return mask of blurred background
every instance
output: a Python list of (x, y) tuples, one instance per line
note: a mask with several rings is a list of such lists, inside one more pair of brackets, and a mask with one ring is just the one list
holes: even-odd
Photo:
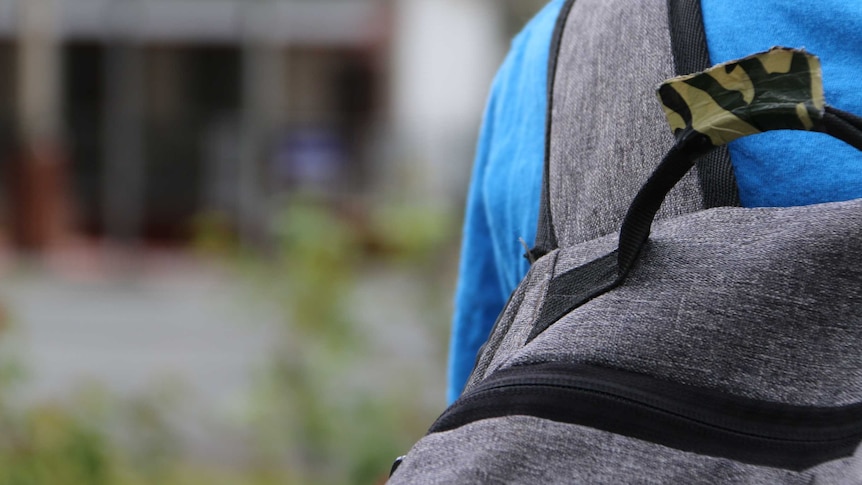
[(419, 438), (444, 407), (445, 359), (462, 213), (476, 137), (490, 82), (511, 38), (544, 2), (539, 0), (0, 0), (0, 485), (59, 484), (320, 484), (383, 483), (393, 459)]

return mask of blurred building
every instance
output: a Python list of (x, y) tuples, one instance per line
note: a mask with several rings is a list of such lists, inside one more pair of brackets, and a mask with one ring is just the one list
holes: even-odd
[(320, 191), (334, 197), (372, 197), (403, 193), (433, 204), (458, 204), (467, 183), (474, 142), (489, 83), (504, 51), (511, 18), (524, 17), (524, 1), (457, 0), (0, 0), (0, 73), (0, 152), (3, 158), (4, 227), (22, 247), (42, 248), (64, 228), (121, 241), (187, 239), (196, 215), (215, 212), (223, 215), (233, 229), (253, 241), (265, 233), (280, 195), (300, 190)]

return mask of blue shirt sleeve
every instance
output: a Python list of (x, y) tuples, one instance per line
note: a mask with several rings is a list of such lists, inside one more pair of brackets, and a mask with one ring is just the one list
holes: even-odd
[(548, 59), (553, 32), (564, 0), (553, 0), (541, 11), (512, 42), (512, 46), (493, 83), (479, 139), (468, 197), (450, 346), (447, 396), (450, 403), (459, 396), (474, 365), (477, 351), (486, 339), (508, 297), (529, 269), (521, 239), (532, 245), (535, 238), (544, 157)]

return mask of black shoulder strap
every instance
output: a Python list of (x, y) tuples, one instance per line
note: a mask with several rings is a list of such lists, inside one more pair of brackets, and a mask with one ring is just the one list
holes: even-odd
[[(688, 75), (705, 70), (712, 66), (709, 56), (704, 27), (700, 0), (668, 0), (668, 11), (672, 50), (677, 75)], [(702, 191), (704, 208), (728, 206), (740, 206), (737, 183), (732, 168), (729, 152), (725, 145), (697, 161), (699, 181)]]
[[(676, 73), (679, 75), (699, 72), (711, 67), (703, 24), (700, 0), (668, 0), (668, 9), (671, 41)], [(525, 256), (532, 261), (557, 248), (558, 244), (551, 216), (549, 178), (550, 171), (551, 131), (553, 100), (558, 55), (565, 26), (575, 0), (567, 0), (560, 12), (553, 36), (549, 55), (545, 151), (543, 181), (535, 245)], [(729, 154), (726, 147), (721, 147), (714, 152), (698, 161), (697, 165), (703, 197), (703, 208), (740, 205), (736, 180), (733, 172)]]

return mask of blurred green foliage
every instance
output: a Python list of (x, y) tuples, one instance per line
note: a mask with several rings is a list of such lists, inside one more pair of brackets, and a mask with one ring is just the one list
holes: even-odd
[[(323, 200), (303, 198), (291, 200), (273, 226), (272, 250), (266, 255), (247, 252), (233, 258), (238, 244), (218, 216), (200, 218), (198, 247), (253, 282), (249, 292), (280, 303), (283, 318), (273, 337), (272, 350), (251, 388), (241, 425), (250, 438), (241, 463), (222, 466), (198, 462), (187, 455), (169, 418), (178, 398), (176, 390), (164, 389), (133, 398), (114, 396), (92, 385), (64, 401), (24, 404), (13, 399), (26, 376), (10, 349), (0, 348), (0, 485), (179, 485), (372, 484), (385, 482), (392, 460), (420, 438), (443, 405), (442, 388), (432, 393), (440, 398), (428, 403), (428, 375), (442, 374), (451, 275), (444, 270), (453, 263), (449, 244), (455, 234), (452, 219), (444, 212), (406, 206), (390, 207), (362, 212), (342, 210)], [(381, 268), (416, 282), (424, 298), (420, 303), (423, 329), (439, 352), (434, 368), (418, 369), (380, 341), (380, 328), (372, 332), (356, 318), (356, 295), (368, 281), (368, 274)], [(387, 306), (389, 301), (373, 301), (366, 305)], [(393, 321), (384, 323), (381, 328), (404, 323)], [(0, 331), (0, 347), (6, 340)]]
[[(270, 367), (260, 384), (254, 421), (258, 436), (275, 469), (287, 464), (298, 484), (368, 484), (384, 480), (393, 459), (404, 452), (422, 435), (443, 402), (430, 406), (417, 398), (424, 380), (407, 372), (396, 373), (400, 382), (386, 382), (392, 375), (379, 375), (363, 386), (354, 382), (364, 377), (362, 371), (382, 362), (389, 368), (398, 364), (388, 355), (381, 355), (372, 335), (357, 322), (351, 292), (362, 283), (370, 265), (387, 265), (413, 272), (412, 277), (424, 280), (429, 306), (439, 309), (425, 315), (441, 327), (446, 327), (448, 292), (435, 291), (440, 271), (433, 264), (451, 234), (451, 220), (441, 213), (402, 206), (381, 209), (364, 218), (342, 214), (319, 201), (302, 199), (291, 202), (274, 229), (278, 250), (266, 274), (268, 287), (282, 297), (285, 322)], [(387, 305), (387, 300), (368, 304)], [(442, 359), (436, 372), (442, 372)], [(438, 348), (445, 348), (441, 338)], [(392, 320), (391, 325), (403, 324)]]
[[(27, 376), (5, 340), (1, 352), (4, 357), (0, 364), (0, 485), (41, 485), (45, 484), (94, 485), (156, 483), (170, 475), (174, 462), (173, 436), (165, 422), (162, 406), (167, 402), (160, 394), (126, 400), (113, 397), (93, 386), (85, 386), (75, 395), (64, 401), (33, 403), (14, 400)], [(133, 437), (133, 446), (118, 448), (115, 437), (120, 433)]]

